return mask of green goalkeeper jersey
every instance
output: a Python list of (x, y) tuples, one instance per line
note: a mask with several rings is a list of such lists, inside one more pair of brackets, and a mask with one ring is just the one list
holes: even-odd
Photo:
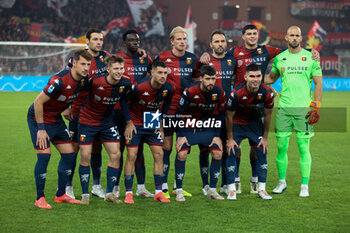
[(280, 98), (279, 102), (278, 107), (285, 108), (308, 107), (312, 99), (311, 91), (312, 77), (315, 76), (322, 76), (322, 71), (320, 66), (320, 62), (312, 59), (312, 53), (302, 48), (302, 51), (296, 54), (290, 53), (289, 50), (286, 50), (275, 57), (272, 67), (272, 71), (276, 74), (280, 74), (282, 81), (282, 89), (280, 94)]

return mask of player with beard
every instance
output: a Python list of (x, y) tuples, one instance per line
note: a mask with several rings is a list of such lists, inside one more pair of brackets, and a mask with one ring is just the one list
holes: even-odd
[[(177, 155), (175, 162), (176, 194), (176, 201), (183, 202), (185, 201), (184, 193), (182, 187), (185, 174), (185, 165), (188, 152), (191, 146), (196, 145), (200, 145), (201, 147), (211, 151), (212, 156), (212, 160), (210, 168), (210, 181), (209, 188), (207, 192), (207, 197), (217, 200), (224, 200), (224, 198), (217, 193), (216, 186), (220, 173), (222, 150), (222, 143), (220, 138), (221, 130), (223, 124), (225, 105), (225, 92), (220, 88), (215, 86), (216, 78), (216, 69), (206, 65), (201, 68), (200, 82), (197, 82), (185, 90), (179, 103), (179, 108), (176, 114), (182, 114), (185, 126), (178, 129), (176, 145)], [(208, 122), (210, 126), (205, 126), (204, 122)], [(193, 122), (192, 126), (188, 122)], [(184, 117), (188, 115), (192, 117)]]
[[(227, 44), (226, 37), (224, 32), (220, 30), (214, 30), (210, 36), (210, 46), (212, 50), (212, 54), (210, 54), (210, 58), (209, 65), (215, 68), (216, 72), (216, 81), (215, 85), (221, 88), (225, 91), (226, 100), (230, 96), (232, 84), (234, 81), (234, 73), (233, 68), (235, 64), (235, 58), (230, 54), (226, 54)], [(205, 148), (200, 148), (200, 169), (203, 186), (202, 192), (206, 196), (209, 189), (208, 175), (209, 167), (209, 151), (203, 149)], [(222, 170), (222, 184), (226, 184), (225, 161), (227, 157), (227, 153), (225, 148), (226, 142), (226, 132), (227, 131), (223, 130), (220, 135), (223, 145)], [(222, 127), (225, 128), (225, 126)]]

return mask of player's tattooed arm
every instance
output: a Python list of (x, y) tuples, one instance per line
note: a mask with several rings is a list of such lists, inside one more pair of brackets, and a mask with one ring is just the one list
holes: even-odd
[(34, 102), (34, 104), (35, 118), (38, 125), (38, 128), (36, 144), (40, 149), (46, 149), (47, 147), (47, 140), (51, 140), (50, 139), (45, 129), (46, 128), (40, 128), (39, 124), (40, 125), (43, 126), (44, 122), (44, 106), (43, 108), (44, 103), (45, 103), (50, 100), (50, 97), (47, 95), (42, 91), (37, 97)]

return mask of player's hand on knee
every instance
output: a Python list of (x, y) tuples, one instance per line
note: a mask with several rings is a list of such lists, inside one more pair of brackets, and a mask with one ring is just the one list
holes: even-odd
[(219, 148), (222, 152), (223, 149), (222, 142), (220, 138), (218, 137), (214, 137), (210, 145), (208, 146), (211, 147), (215, 144), (218, 145)]
[(47, 133), (46, 130), (38, 130), (37, 135), (36, 146), (39, 146), (40, 149), (46, 149), (48, 145), (47, 144), (47, 140), (50, 140), (50, 138)]
[(179, 152), (184, 144), (188, 145), (186, 146), (190, 146), (190, 144), (188, 142), (186, 137), (179, 137), (176, 142), (176, 148), (177, 152)]
[(260, 141), (258, 145), (257, 144), (258, 149), (259, 147), (263, 147), (263, 153), (266, 154), (267, 154), (268, 150), (268, 139), (263, 137)]
[(309, 124), (314, 124), (318, 122), (320, 117), (320, 110), (321, 102), (319, 101), (312, 101), (310, 104), (311, 109), (310, 110), (305, 117), (305, 118), (309, 118), (308, 123)]
[(239, 147), (235, 140), (233, 139), (228, 139), (226, 144), (228, 156), (230, 156), (230, 155), (231, 150), (235, 156), (235, 152), (234, 148), (237, 147), (237, 148)]

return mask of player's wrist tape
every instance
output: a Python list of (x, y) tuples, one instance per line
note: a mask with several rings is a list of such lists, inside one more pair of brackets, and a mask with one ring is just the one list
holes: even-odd
[(310, 107), (318, 109), (321, 107), (321, 102), (319, 101), (313, 101), (310, 103)]
[(45, 124), (43, 123), (37, 123), (38, 130), (45, 130)]

